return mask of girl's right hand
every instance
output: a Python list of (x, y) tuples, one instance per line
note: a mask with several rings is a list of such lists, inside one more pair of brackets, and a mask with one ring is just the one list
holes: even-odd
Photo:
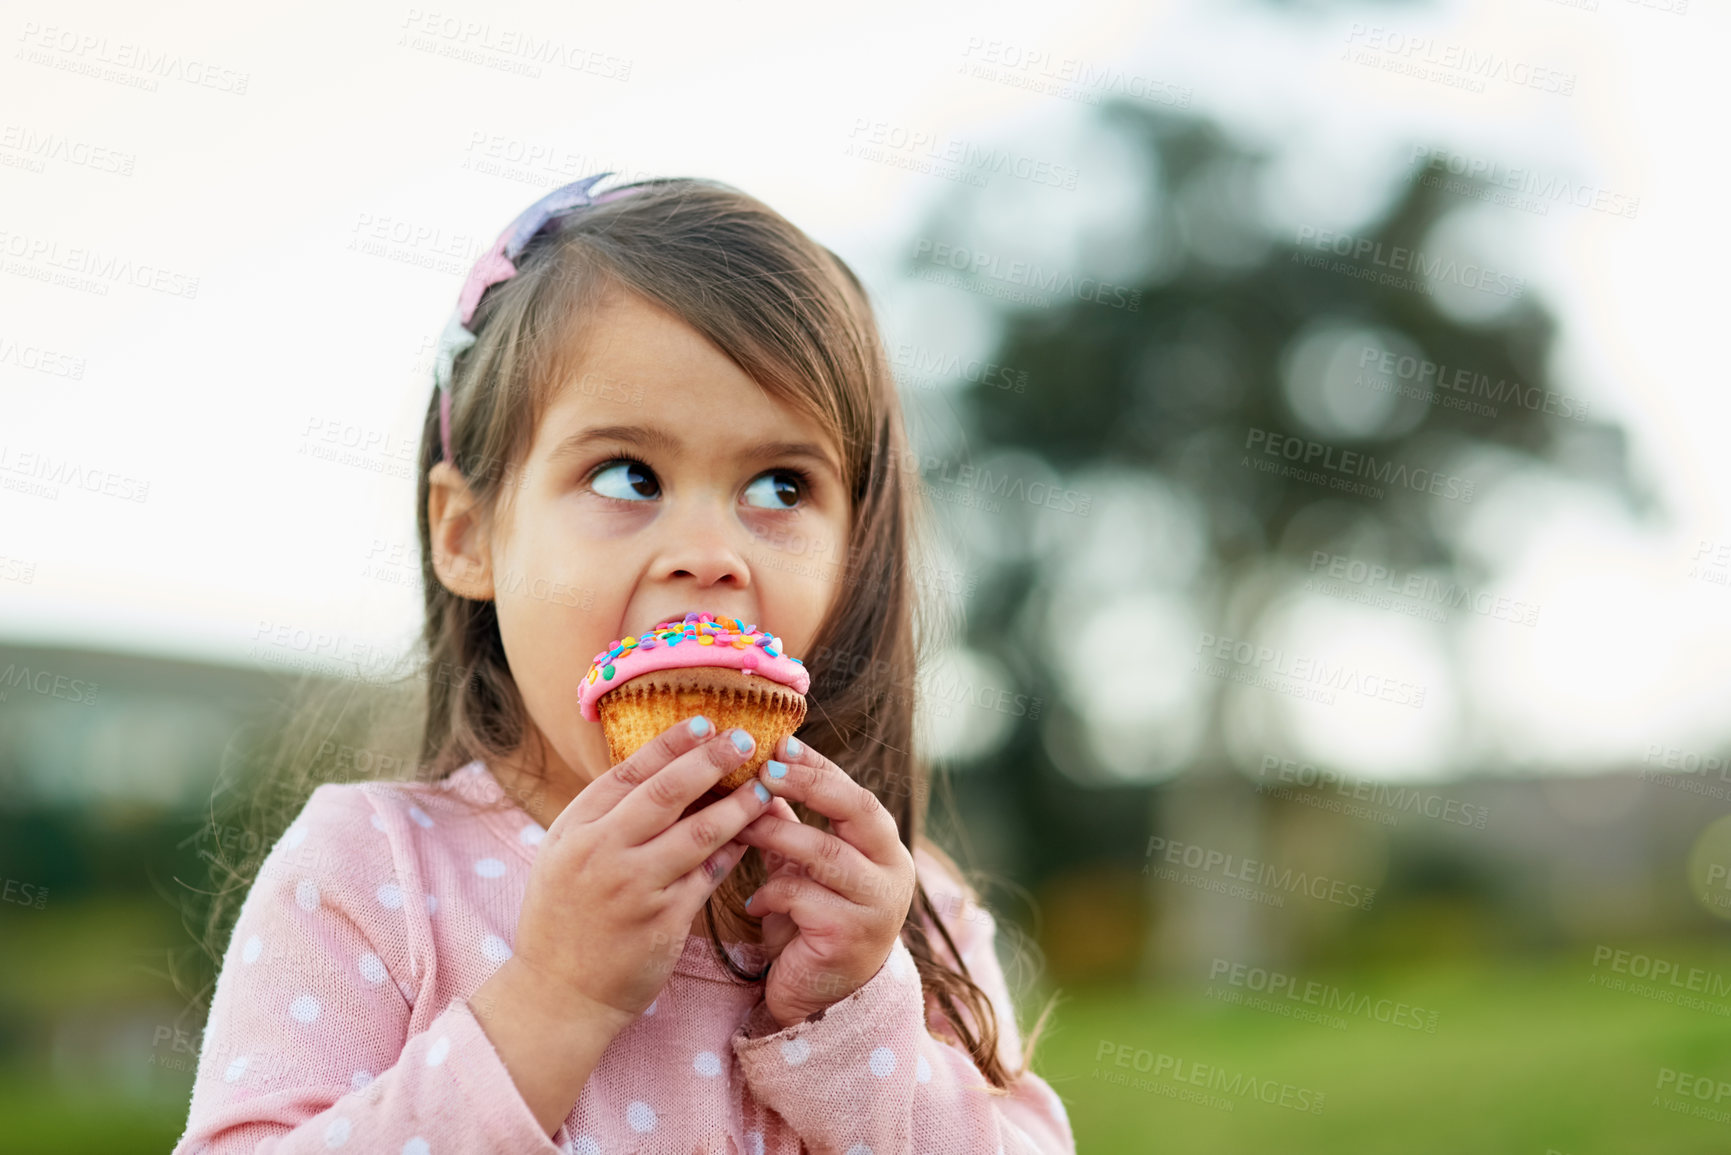
[(699, 717), (674, 725), (584, 788), (551, 824), (537, 852), (526, 890), (511, 961), (533, 974), (561, 1013), (600, 1019), (616, 1032), (631, 1022), (660, 993), (683, 950), (691, 924), (712, 892), (748, 849), (735, 835), (770, 808), (770, 794), (754, 778), (715, 802), (681, 819), (684, 809), (749, 757), (755, 743), (744, 730), (717, 733), (709, 720)]

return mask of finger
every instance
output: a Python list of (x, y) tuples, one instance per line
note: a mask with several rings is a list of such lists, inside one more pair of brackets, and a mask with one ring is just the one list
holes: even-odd
[(595, 779), (583, 788), (564, 813), (575, 812), (577, 822), (593, 821), (611, 810), (633, 789), (673, 760), (716, 736), (713, 721), (700, 714), (669, 727), (630, 756)]
[(814, 881), (796, 876), (780, 876), (771, 879), (747, 899), (745, 910), (751, 917), (758, 918), (773, 914), (785, 914), (792, 918), (802, 933), (821, 935), (842, 925), (845, 920), (855, 918), (862, 907)]
[(674, 823), (640, 848), (640, 853), (645, 853), (658, 882), (667, 886), (700, 865), (718, 849), (736, 840), (743, 829), (766, 811), (772, 797), (755, 780), (749, 780), (721, 799)]
[(784, 760), (770, 760), (759, 773), (759, 777), (776, 796), (795, 799), (829, 819), (832, 831), (879, 865), (892, 865), (902, 849), (895, 821), (874, 793), (857, 783), (831, 761), (802, 742), (797, 755), (784, 755)]
[(690, 902), (693, 907), (700, 907), (750, 849), (739, 841), (730, 841), (670, 885), (667, 889), (681, 900)]
[[(801, 868), (797, 861), (788, 857), (772, 853), (760, 853), (760, 860), (764, 862), (767, 874), (799, 872)], [(759, 818), (772, 817), (803, 824), (803, 820), (788, 801), (782, 798), (772, 796), (772, 800), (764, 815)], [(743, 830), (740, 838), (744, 840)], [(752, 828), (748, 825), (747, 830)]]
[(766, 815), (797, 823), (804, 823), (788, 801), (782, 798), (772, 796), (772, 800), (767, 810)]
[(739, 840), (756, 847), (762, 852), (771, 852), (799, 863), (803, 874), (850, 900), (866, 903), (878, 888), (877, 880), (883, 872), (854, 847), (832, 833), (764, 813), (739, 832)]
[(755, 743), (747, 732), (736, 729), (714, 736), (666, 764), (631, 790), (605, 818), (630, 847), (651, 841), (677, 822), (689, 806), (750, 757)]
[(669, 891), (698, 908), (721, 883), (749, 850), (744, 844), (734, 841), (726, 844), (672, 884)]

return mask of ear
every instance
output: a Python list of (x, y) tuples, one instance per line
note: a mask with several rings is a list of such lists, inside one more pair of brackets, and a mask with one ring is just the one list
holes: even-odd
[(433, 567), (440, 582), (455, 595), (477, 601), (493, 600), (494, 592), (489, 534), (478, 515), (476, 498), (462, 475), (447, 462), (441, 461), (433, 465), (429, 473), (428, 516)]

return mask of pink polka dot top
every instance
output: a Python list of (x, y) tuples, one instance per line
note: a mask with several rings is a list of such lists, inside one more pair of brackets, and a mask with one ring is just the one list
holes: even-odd
[[(512, 952), (515, 928), (543, 828), (506, 798), (492, 774), (478, 761), (435, 784), (384, 782), (321, 785), (269, 853), (240, 911), (213, 993), (186, 1127), (174, 1155), (293, 1155), (337, 1149), (379, 1155), (610, 1155), (641, 1152), (795, 1155), (804, 1150), (850, 1155), (1074, 1153), (1074, 1141), (1063, 1103), (1031, 1070), (1005, 1095), (993, 1095), (965, 1049), (927, 1031), (925, 1014), (943, 1022), (901, 941), (875, 976), (816, 1020), (778, 1029), (762, 1004), (763, 985), (737, 983), (714, 957), (708, 939), (692, 936), (658, 998), (610, 1043), (567, 1118), (552, 1136), (543, 1132), (469, 1007), (468, 999)], [(994, 951), (994, 922), (968, 889), (923, 848), (914, 855), (921, 879), (975, 979), (996, 1006), (1005, 1064), (1018, 1066), (1021, 1044), (1005, 979)], [(763, 961), (755, 946), (738, 944), (736, 961), (753, 970)]]

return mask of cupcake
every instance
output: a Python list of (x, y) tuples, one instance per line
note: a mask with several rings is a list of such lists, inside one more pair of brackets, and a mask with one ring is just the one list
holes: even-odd
[(756, 743), (752, 757), (716, 784), (699, 803), (727, 794), (756, 774), (783, 738), (791, 736), (804, 721), (810, 678), (800, 659), (787, 656), (780, 638), (734, 619), (696, 612), (662, 622), (639, 637), (619, 639), (597, 655), (580, 688), (580, 706), (583, 718), (603, 724), (611, 763), (616, 765), (675, 723), (701, 713), (721, 731), (736, 727), (751, 733)]

